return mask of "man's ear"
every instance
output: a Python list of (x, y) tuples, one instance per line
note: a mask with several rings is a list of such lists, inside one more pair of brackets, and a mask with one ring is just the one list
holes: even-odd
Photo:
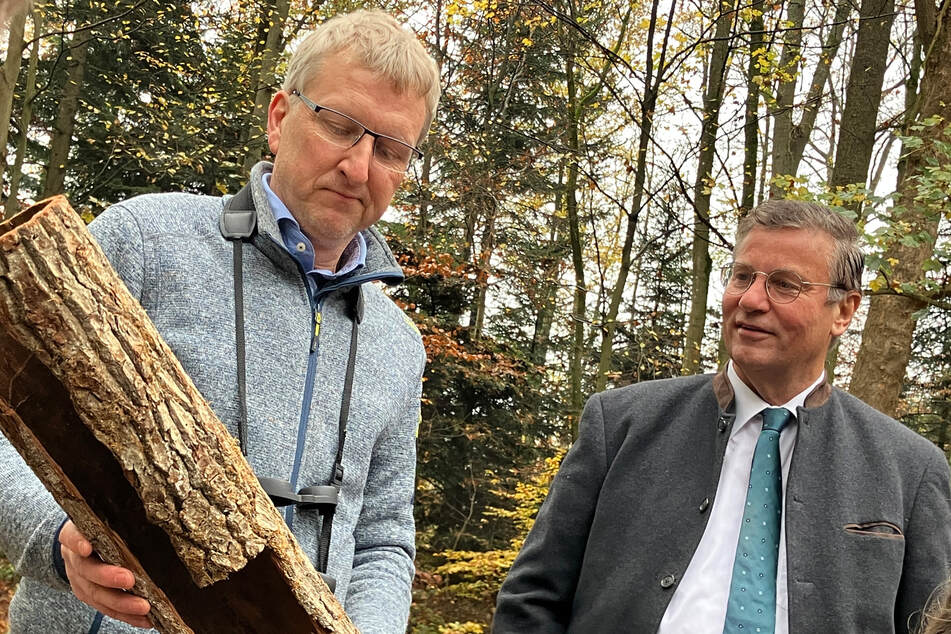
[(273, 96), (268, 109), (267, 131), (268, 145), (272, 155), (276, 155), (280, 144), (282, 124), (289, 111), (290, 105), (289, 94), (281, 89)]
[(831, 336), (836, 337), (841, 336), (848, 328), (855, 313), (861, 301), (861, 294), (856, 291), (849, 291), (845, 298), (839, 301), (834, 305), (835, 311), (831, 331)]

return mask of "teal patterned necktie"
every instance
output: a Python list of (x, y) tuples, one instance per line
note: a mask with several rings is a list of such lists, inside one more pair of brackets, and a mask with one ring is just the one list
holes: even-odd
[(762, 411), (763, 426), (754, 451), (749, 486), (736, 553), (723, 633), (773, 634), (775, 627), (776, 583), (782, 507), (782, 479), (779, 446), (780, 432), (792, 416), (786, 408), (767, 408)]

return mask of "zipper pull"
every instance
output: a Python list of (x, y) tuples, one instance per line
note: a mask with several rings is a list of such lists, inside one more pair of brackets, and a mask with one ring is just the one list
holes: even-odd
[(316, 351), (320, 328), (322, 320), (322, 313), (319, 309), (315, 314), (314, 321), (314, 330), (310, 350), (311, 354)]

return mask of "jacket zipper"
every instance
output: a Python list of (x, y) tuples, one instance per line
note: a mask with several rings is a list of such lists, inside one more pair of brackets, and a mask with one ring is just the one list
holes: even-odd
[[(310, 414), (316, 373), (316, 364), (319, 352), (319, 336), (322, 323), (322, 307), (324, 298), (334, 291), (372, 281), (384, 280), (398, 277), (394, 275), (370, 274), (349, 278), (340, 283), (328, 285), (320, 290), (317, 296), (312, 292), (306, 273), (295, 260), (302, 278), (312, 310), (312, 329), (305, 383), (293, 465), (290, 480), (293, 489), (297, 491)], [(284, 510), (284, 519), (289, 529), (293, 529), (293, 521), (295, 505), (288, 505)]]

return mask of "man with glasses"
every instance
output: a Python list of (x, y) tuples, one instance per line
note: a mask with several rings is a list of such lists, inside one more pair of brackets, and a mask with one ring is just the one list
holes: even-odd
[[(133, 295), (137, 297), (215, 412), (232, 431), (264, 487), (360, 631), (403, 633), (408, 617), (415, 550), (412, 505), (415, 481), (415, 435), (425, 354), (418, 330), (373, 282), (398, 283), (404, 276), (375, 225), (389, 205), (432, 122), (439, 95), (437, 66), (414, 35), (381, 11), (359, 11), (333, 18), (301, 41), (290, 61), (285, 82), (269, 104), (267, 140), (275, 161), (254, 166), (247, 187), (224, 199), (176, 193), (132, 198), (105, 211), (90, 227)], [(99, 562), (91, 547), (4, 441), (0, 446), (0, 547), (24, 575), (9, 612), (12, 632), (126, 632), (149, 626), (147, 601), (124, 592), (133, 585), (132, 572)]]
[(733, 262), (723, 269), (723, 339), (730, 358), (721, 373), (642, 383), (593, 396), (585, 408), (577, 441), (566, 457), (532, 529), (499, 594), (494, 632), (590, 632), (732, 633), (913, 632), (931, 592), (947, 577), (951, 563), (951, 493), (948, 460), (932, 443), (828, 383), (823, 364), (830, 346), (847, 328), (860, 302), (863, 261), (855, 226), (831, 210), (812, 203), (770, 200), (740, 220)]

